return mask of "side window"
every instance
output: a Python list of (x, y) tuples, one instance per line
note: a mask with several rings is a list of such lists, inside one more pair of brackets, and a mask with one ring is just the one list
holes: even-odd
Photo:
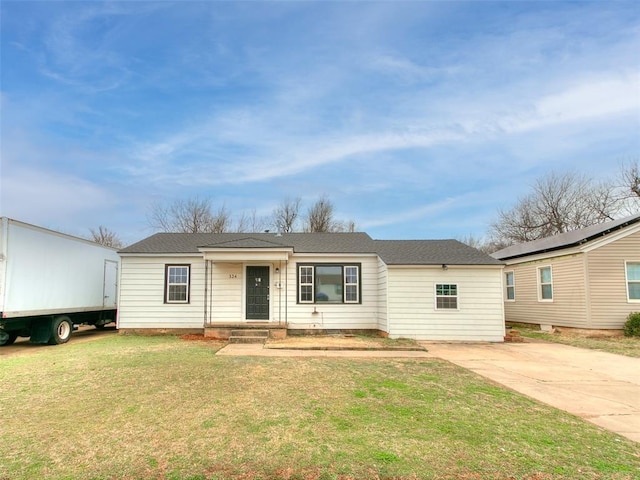
[(505, 272), (505, 286), (506, 290), (505, 295), (505, 299), (509, 301), (515, 301), (515, 281), (514, 272), (512, 271), (510, 272)]
[(552, 269), (550, 265), (545, 267), (538, 267), (538, 287), (539, 285), (538, 293), (540, 301), (553, 301), (553, 292)]
[(190, 277), (190, 265), (166, 265), (165, 270), (165, 303), (189, 303)]
[(640, 301), (640, 262), (627, 262), (626, 265), (627, 292), (629, 301)]
[(458, 297), (457, 284), (435, 284), (436, 294), (436, 309), (458, 309)]

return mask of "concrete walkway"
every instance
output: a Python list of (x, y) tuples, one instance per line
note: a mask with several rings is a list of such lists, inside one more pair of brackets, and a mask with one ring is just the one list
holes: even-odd
[(466, 368), (502, 385), (559, 409), (569, 412), (636, 442), (640, 442), (640, 359), (549, 343), (486, 344), (421, 342), (429, 352), (379, 350), (375, 351), (355, 350), (298, 350), (270, 349), (254, 344), (231, 344), (218, 351), (218, 355), (234, 356), (299, 357), (395, 358), (440, 358)]
[(229, 356), (236, 356), (241, 355), (271, 357), (335, 357), (358, 358), (428, 358), (433, 357), (426, 351), (408, 351), (386, 350), (350, 350), (346, 349), (336, 350), (297, 349), (271, 348), (266, 348), (261, 344), (229, 344), (216, 353), (216, 355)]
[(640, 442), (640, 359), (557, 344), (536, 342), (512, 344), (462, 344), (424, 343), (432, 356), (447, 360), (523, 394), (562, 410), (569, 412), (636, 442)]

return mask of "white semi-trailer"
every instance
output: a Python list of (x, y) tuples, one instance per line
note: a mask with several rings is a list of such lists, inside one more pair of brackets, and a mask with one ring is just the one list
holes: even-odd
[(0, 217), (0, 346), (13, 343), (17, 337), (29, 337), (32, 343), (59, 344), (67, 342), (73, 330), (82, 324), (95, 325), (98, 329), (116, 320), (119, 257), (115, 249), (103, 246), (91, 241), (57, 232), (7, 218)]

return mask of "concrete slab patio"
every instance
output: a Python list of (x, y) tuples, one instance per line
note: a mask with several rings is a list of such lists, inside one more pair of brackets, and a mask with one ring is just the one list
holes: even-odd
[(581, 417), (599, 426), (617, 433), (636, 442), (640, 442), (640, 359), (551, 343), (530, 342), (513, 344), (482, 344), (424, 343), (431, 356), (443, 359), (468, 369), (518, 392)]

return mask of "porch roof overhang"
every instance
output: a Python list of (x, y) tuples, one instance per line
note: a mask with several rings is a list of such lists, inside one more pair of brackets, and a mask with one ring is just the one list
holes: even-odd
[(293, 247), (235, 247), (200, 247), (199, 249), (202, 253), (205, 260), (221, 263), (238, 263), (258, 261), (287, 261), (293, 253)]

